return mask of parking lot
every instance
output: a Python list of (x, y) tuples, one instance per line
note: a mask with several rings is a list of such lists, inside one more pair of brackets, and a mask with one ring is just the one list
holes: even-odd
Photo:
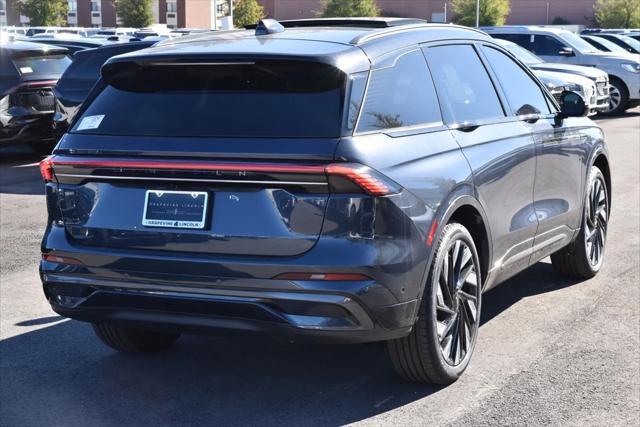
[(273, 342), (250, 336), (185, 336), (166, 354), (147, 356), (124, 356), (99, 343), (88, 324), (65, 320), (51, 311), (42, 293), (37, 271), (40, 239), (45, 224), (45, 207), (36, 155), (2, 154), (0, 169), (0, 243), (1, 251), (0, 316), (0, 425), (233, 425), (332, 425), (353, 423), (407, 425), (505, 425), (509, 424), (640, 425), (640, 313), (640, 109), (636, 109), (619, 118), (598, 119), (607, 136), (611, 154), (613, 177), (613, 205), (604, 270), (594, 279), (580, 283), (557, 277), (547, 259), (485, 295), (483, 319), (474, 359), (461, 381), (443, 389), (404, 383), (394, 375), (382, 345), (333, 346)]

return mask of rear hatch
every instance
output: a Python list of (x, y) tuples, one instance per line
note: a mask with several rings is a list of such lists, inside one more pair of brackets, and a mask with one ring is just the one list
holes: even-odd
[(9, 98), (9, 107), (16, 107), (22, 111), (22, 115), (36, 115), (53, 113), (55, 106), (53, 89), (57, 81), (72, 61), (66, 54), (66, 49), (52, 48), (51, 50), (17, 51), (12, 54), (12, 61), (15, 67), (19, 71), (21, 78), (21, 83)]
[(329, 196), (324, 165), (331, 162), (342, 131), (347, 75), (332, 66), (309, 62), (260, 59), (253, 61), (213, 62), (160, 62), (149, 64), (126, 62), (103, 69), (103, 80), (90, 96), (90, 100), (56, 150), (52, 165), (59, 188), (60, 212), (70, 240), (79, 245), (179, 253), (206, 254), (290, 256), (308, 251), (319, 237)]

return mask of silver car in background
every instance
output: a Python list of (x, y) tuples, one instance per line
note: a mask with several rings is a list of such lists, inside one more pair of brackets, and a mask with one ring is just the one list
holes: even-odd
[(610, 99), (609, 92), (609, 82), (607, 73), (591, 67), (587, 67), (555, 63), (548, 63), (517, 44), (503, 39), (496, 39), (496, 41), (517, 58), (531, 68), (534, 73), (548, 88), (558, 101), (563, 90), (569, 90), (579, 93), (584, 99), (589, 108), (589, 115), (594, 115), (598, 113), (608, 111)]
[(493, 37), (512, 41), (532, 52), (544, 60), (556, 63), (579, 65), (600, 69), (609, 75), (610, 89), (610, 102), (609, 109), (606, 113), (611, 115), (620, 114), (626, 110), (640, 105), (640, 59), (639, 55), (613, 53), (600, 51), (572, 32), (562, 29), (537, 26), (504, 26), (500, 27), (487, 27), (481, 28)]

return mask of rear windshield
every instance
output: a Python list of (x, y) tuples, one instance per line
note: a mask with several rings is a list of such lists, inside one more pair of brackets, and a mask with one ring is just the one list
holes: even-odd
[(57, 55), (28, 55), (16, 57), (13, 58), (13, 62), (23, 77), (28, 78), (32, 76), (47, 75), (60, 75), (64, 72), (71, 62), (71, 60), (68, 56), (61, 54)]
[(71, 132), (106, 135), (235, 137), (340, 137), (346, 75), (332, 66), (316, 63), (284, 61), (258, 61), (248, 63), (182, 64), (159, 63), (143, 66), (120, 64), (121, 69), (105, 78), (107, 85), (94, 100), (74, 127)]

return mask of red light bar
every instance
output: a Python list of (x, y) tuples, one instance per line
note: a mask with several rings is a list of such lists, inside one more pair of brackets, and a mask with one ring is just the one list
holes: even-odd
[(392, 192), (389, 186), (367, 168), (358, 164), (298, 165), (275, 163), (215, 163), (200, 161), (162, 161), (158, 160), (94, 159), (79, 159), (67, 160), (58, 158), (51, 164), (55, 166), (62, 166), (82, 168), (115, 168), (176, 170), (249, 172), (265, 173), (322, 174), (343, 177), (353, 182), (365, 192), (373, 196), (383, 196)]
[(365, 275), (354, 273), (283, 273), (273, 278), (279, 280), (308, 281), (363, 281), (372, 280), (371, 278)]
[(245, 163), (216, 163), (193, 161), (166, 161), (144, 160), (88, 160), (58, 160), (54, 162), (54, 166), (64, 166), (94, 168), (121, 168), (144, 169), (183, 170), (224, 171), (239, 171), (254, 172), (277, 173), (292, 173), (315, 174), (324, 173), (324, 166), (297, 165), (277, 164)]
[(41, 81), (29, 81), (25, 82), (20, 85), (21, 87), (32, 88), (37, 88), (54, 86), (57, 84), (57, 80), (45, 80)]

